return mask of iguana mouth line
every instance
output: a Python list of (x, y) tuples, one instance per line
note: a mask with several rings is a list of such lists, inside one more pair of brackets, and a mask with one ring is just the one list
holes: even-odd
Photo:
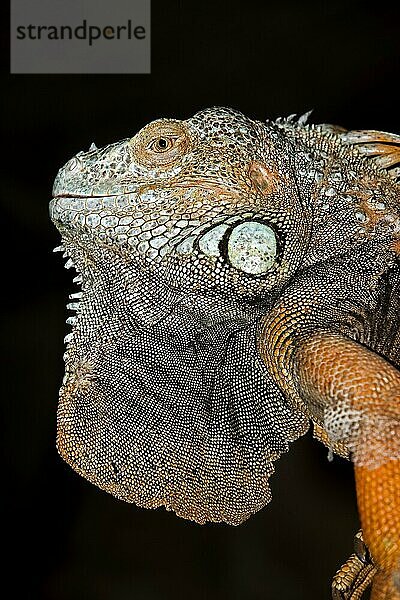
[(206, 189), (212, 190), (216, 190), (223, 193), (228, 194), (231, 196), (239, 197), (239, 193), (237, 187), (229, 185), (230, 184), (223, 182), (219, 183), (205, 179), (198, 179), (191, 181), (185, 180), (187, 181), (176, 182), (175, 185), (177, 187), (189, 188), (194, 187), (201, 186)]
[(63, 198), (82, 198), (86, 199), (95, 198), (104, 198), (115, 197), (131, 193), (133, 192), (126, 192), (123, 194), (91, 194), (89, 195), (77, 193), (62, 193), (54, 195), (53, 198), (55, 200)]
[[(201, 178), (201, 179), (180, 181), (174, 183), (174, 187), (188, 188), (201, 186), (206, 189), (220, 191), (218, 192), (228, 194), (231, 196), (239, 197), (239, 193), (237, 187), (231, 185), (225, 182), (217, 182)], [(139, 182), (135, 190), (129, 190), (116, 194), (87, 194), (68, 192), (62, 192), (53, 195), (53, 199), (56, 200), (64, 198), (79, 198), (83, 199), (100, 198), (106, 198), (122, 196), (140, 192), (141, 186)]]

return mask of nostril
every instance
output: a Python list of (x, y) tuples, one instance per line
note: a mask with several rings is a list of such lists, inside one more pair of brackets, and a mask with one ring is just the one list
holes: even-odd
[(82, 163), (77, 157), (73, 157), (67, 164), (66, 166), (66, 170), (70, 172), (74, 172), (82, 170)]

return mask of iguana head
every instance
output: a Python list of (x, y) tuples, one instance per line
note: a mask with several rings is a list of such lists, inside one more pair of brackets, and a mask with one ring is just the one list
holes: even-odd
[(84, 229), (89, 236), (120, 248), (135, 261), (139, 259), (176, 289), (209, 291), (259, 298), (269, 291), (276, 291), (296, 270), (306, 245), (309, 212), (300, 195), (294, 171), (293, 150), (285, 137), (277, 128), (253, 121), (230, 109), (208, 109), (185, 121), (162, 119), (152, 122), (132, 137), (102, 149), (77, 154), (58, 174), (53, 191), (52, 217), (61, 232), (77, 239)]
[(162, 119), (149, 124), (132, 137), (106, 147), (79, 153), (60, 170), (54, 185), (50, 214), (61, 234), (69, 265), (77, 269), (82, 291), (73, 295), (71, 306), (78, 314), (68, 320), (74, 327), (67, 338), (66, 373), (61, 391), (58, 418), (58, 448), (63, 457), (82, 475), (119, 498), (148, 507), (165, 506), (180, 515), (198, 521), (224, 521), (237, 524), (270, 500), (268, 479), (273, 470), (272, 462), (307, 428), (307, 420), (287, 404), (258, 357), (255, 344), (256, 324), (280, 289), (298, 268), (309, 238), (309, 212), (306, 189), (299, 191), (293, 147), (279, 127), (255, 122), (230, 109), (208, 109), (185, 121)]

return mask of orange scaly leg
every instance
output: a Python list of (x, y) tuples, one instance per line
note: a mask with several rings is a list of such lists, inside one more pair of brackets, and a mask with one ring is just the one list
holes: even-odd
[(319, 333), (303, 344), (297, 355), (297, 370), (302, 387), (312, 402), (326, 403), (324, 424), (332, 439), (343, 441), (350, 448), (355, 468), (357, 496), (364, 538), (378, 570), (374, 578), (372, 600), (400, 600), (400, 582), (395, 579), (400, 577), (400, 463), (398, 459), (400, 447), (400, 373), (386, 361), (369, 350), (350, 340), (341, 336)]
[(292, 395), (297, 395), (309, 410), (310, 416), (318, 415), (332, 442), (344, 442), (350, 450), (355, 467), (357, 496), (364, 537), (377, 569), (371, 596), (372, 600), (400, 600), (400, 373), (384, 359), (368, 349), (341, 335), (322, 331), (306, 336), (296, 337), (296, 342), (292, 342), (290, 327), (283, 327), (282, 313), (274, 322), (265, 323), (261, 333), (260, 352), (282, 387)]
[(355, 465), (355, 472), (359, 512), (366, 542), (374, 559), (378, 566), (378, 570), (374, 578), (373, 589), (371, 600), (392, 600), (400, 598), (400, 460), (391, 460), (374, 469)]

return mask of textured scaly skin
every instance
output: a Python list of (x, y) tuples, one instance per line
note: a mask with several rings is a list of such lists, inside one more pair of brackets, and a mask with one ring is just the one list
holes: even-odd
[[(390, 456), (398, 456), (400, 448), (400, 373), (380, 357), (363, 348), (354, 347), (354, 341), (333, 338), (319, 334), (306, 342), (299, 353), (298, 360), (301, 370), (300, 379), (304, 388), (330, 399), (332, 408), (328, 418), (330, 427), (332, 421), (337, 423), (354, 415), (352, 422), (342, 425), (342, 431), (347, 430), (346, 442), (351, 450), (355, 469), (358, 504), (364, 539), (378, 568), (374, 581), (372, 598), (400, 598), (400, 593), (394, 582), (400, 575), (400, 460), (390, 460)], [(355, 424), (361, 414), (360, 425)], [(347, 378), (343, 378), (343, 372), (347, 372)]]
[(379, 132), (349, 132), (328, 126), (306, 126), (304, 118), (261, 123), (230, 109), (216, 108), (202, 111), (186, 121), (162, 119), (149, 124), (136, 135), (101, 149), (93, 148), (72, 158), (58, 174), (49, 213), (62, 236), (62, 248), (77, 271), (83, 292), (73, 295), (70, 308), (77, 311), (65, 353), (66, 373), (61, 391), (58, 415), (58, 450), (75, 470), (116, 497), (147, 507), (165, 506), (181, 516), (198, 521), (242, 522), (270, 500), (269, 478), (279, 455), (314, 422), (322, 440), (335, 451), (350, 452), (355, 464), (358, 500), (364, 535), (377, 568), (373, 600), (398, 599), (399, 396), (400, 334), (398, 324), (400, 305), (400, 230), (398, 168), (400, 137)]

